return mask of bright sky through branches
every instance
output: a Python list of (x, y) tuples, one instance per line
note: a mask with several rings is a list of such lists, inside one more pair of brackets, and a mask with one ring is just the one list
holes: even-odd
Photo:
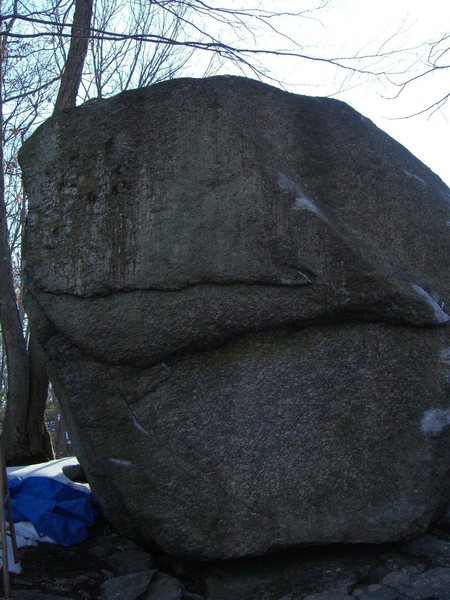
[[(384, 68), (397, 73), (389, 79), (398, 84), (424, 70), (424, 62), (430, 49), (423, 43), (437, 40), (450, 32), (450, 2), (446, 0), (360, 0), (330, 0), (326, 8), (310, 15), (316, 18), (305, 20), (301, 30), (292, 30), (289, 17), (279, 23), (280, 27), (305, 46), (306, 53), (324, 57), (386, 54), (384, 58), (368, 58), (361, 63), (367, 70)], [(388, 78), (353, 75), (322, 64), (294, 59), (273, 58), (265, 60), (276, 77), (288, 83), (288, 89), (298, 93), (317, 95), (332, 95), (349, 103), (404, 145), (450, 185), (450, 100), (439, 110), (409, 118), (402, 118), (420, 111), (450, 92), (450, 50), (442, 59), (449, 67), (411, 83), (395, 98), (401, 88), (389, 85)], [(260, 3), (273, 9), (277, 3), (269, 1)], [(397, 51), (410, 47), (407, 53)], [(299, 7), (300, 1), (292, 4)], [(261, 46), (264, 40), (257, 40)], [(356, 64), (349, 60), (348, 65)]]
[[(450, 168), (448, 161), (450, 138), (450, 100), (431, 115), (429, 111), (411, 118), (405, 118), (428, 107), (450, 92), (450, 51), (444, 52), (450, 46), (450, 0), (301, 0), (180, 0), (176, 2), (153, 0), (153, 8), (163, 16), (173, 16), (174, 6), (191, 6), (182, 18), (176, 40), (201, 48), (194, 52), (188, 71), (180, 71), (177, 75), (203, 76), (212, 59), (211, 73), (234, 73), (256, 76), (244, 63), (259, 64), (272, 76), (268, 81), (297, 93), (334, 96), (350, 104), (407, 147), (450, 185)], [(440, 68), (425, 77), (419, 77), (402, 89), (401, 84), (426, 70), (428, 58), (438, 59)], [(271, 50), (297, 54), (316, 59), (258, 54), (254, 50)], [(109, 23), (114, 35), (120, 34), (120, 23), (124, 23), (123, 16), (118, 15), (115, 23)], [(155, 23), (138, 30), (145, 36), (155, 37)], [(220, 54), (237, 58), (238, 64), (224, 61), (219, 70)], [(128, 13), (134, 4), (119, 0), (120, 9)], [(447, 34), (448, 38), (434, 48), (426, 43), (439, 40)], [(249, 50), (245, 53), (234, 52), (233, 48)], [(341, 64), (345, 68), (337, 68), (332, 62)], [(230, 45), (221, 47), (216, 41)], [(38, 7), (43, 0), (35, 0)]]
[[(450, 92), (450, 68), (447, 68), (407, 85), (396, 100), (392, 98), (396, 91), (380, 84), (362, 85), (337, 96), (354, 106), (409, 149), (450, 185), (450, 101), (440, 110), (431, 115), (429, 113), (406, 119), (401, 118), (420, 111)], [(342, 48), (360, 50), (376, 48), (392, 35), (391, 39), (382, 50), (413, 47), (425, 42), (437, 40), (450, 31), (450, 2), (446, 0), (376, 0), (335, 0), (333, 4), (336, 8), (328, 13), (326, 23), (331, 40), (336, 35), (341, 38)], [(399, 71), (417, 61), (421, 57), (427, 58), (428, 47), (408, 52), (404, 63), (399, 61)], [(417, 73), (424, 69), (418, 61), (415, 66)], [(450, 66), (450, 51), (444, 62)], [(407, 77), (400, 75), (395, 81), (404, 81)], [(339, 38), (335, 43), (339, 49)], [(333, 22), (337, 27), (334, 33)]]

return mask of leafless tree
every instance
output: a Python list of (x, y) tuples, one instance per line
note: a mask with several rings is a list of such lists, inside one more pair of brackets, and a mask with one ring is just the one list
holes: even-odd
[(79, 88), (81, 83), (84, 65), (88, 49), (90, 34), (90, 30), (93, 8), (93, 0), (76, 0), (73, 20), (70, 37), (70, 45), (60, 82), (58, 94), (55, 103), (54, 111), (56, 112), (62, 109), (75, 106)]
[[(411, 117), (426, 113), (431, 115), (442, 108), (450, 98), (450, 89), (448, 77), (450, 70), (450, 33), (447, 32), (437, 39), (424, 42), (417, 50), (416, 55), (417, 59), (413, 61), (409, 68), (399, 75), (390, 79), (396, 90), (392, 97), (397, 98), (402, 94), (410, 90), (412, 94), (416, 92), (418, 84), (423, 88), (433, 79), (435, 85), (432, 87), (437, 90), (437, 96), (433, 97), (430, 101), (420, 104), (416, 102), (417, 108), (410, 114), (404, 116)], [(439, 79), (439, 85), (436, 85), (436, 79)]]

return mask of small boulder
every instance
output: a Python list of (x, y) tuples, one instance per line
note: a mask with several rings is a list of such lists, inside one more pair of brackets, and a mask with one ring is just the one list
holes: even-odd
[(185, 592), (183, 585), (176, 579), (164, 573), (159, 573), (152, 581), (145, 595), (142, 600), (182, 600)]
[(103, 583), (101, 587), (103, 600), (138, 600), (148, 588), (150, 583), (157, 570), (152, 570), (150, 571), (143, 571), (112, 578)]

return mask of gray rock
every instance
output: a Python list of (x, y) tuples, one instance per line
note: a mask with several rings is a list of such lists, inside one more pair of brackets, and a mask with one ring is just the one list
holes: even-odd
[(369, 568), (367, 574), (366, 578), (369, 583), (373, 584), (377, 584), (381, 582), (386, 575), (388, 575), (388, 569), (384, 566), (377, 565)]
[(64, 475), (73, 481), (80, 482), (87, 482), (86, 476), (81, 465), (77, 464), (69, 464), (71, 465), (66, 465), (62, 467), (62, 472), (63, 470)]
[(450, 541), (436, 538), (430, 535), (424, 535), (402, 545), (402, 549), (405, 553), (420, 557), (425, 557), (432, 561), (435, 566), (450, 567)]
[(441, 567), (437, 567), (428, 570), (418, 575), (410, 584), (406, 585), (401, 584), (393, 587), (403, 594), (407, 600), (449, 600), (450, 596), (450, 568)]
[(353, 596), (346, 594), (337, 592), (329, 591), (330, 592), (325, 592), (317, 594), (308, 595), (303, 597), (303, 600), (353, 600)]
[(159, 573), (152, 581), (145, 595), (142, 600), (181, 600), (184, 596), (185, 591), (183, 585), (176, 579), (166, 574)]
[(96, 558), (105, 559), (109, 556), (117, 552), (130, 551), (141, 551), (141, 548), (136, 543), (129, 539), (113, 534), (115, 535), (106, 535), (100, 538), (95, 545), (94, 545), (89, 549), (89, 553)]
[(418, 575), (424, 572), (425, 568), (418, 567), (412, 566), (408, 566), (396, 571), (390, 573), (385, 576), (382, 581), (383, 584), (389, 586), (396, 588), (401, 587), (399, 586), (409, 585), (416, 579)]
[(201, 595), (193, 593), (187, 592), (186, 592), (183, 598), (183, 600), (205, 600), (205, 597)]
[(449, 506), (446, 511), (444, 515), (442, 517), (442, 523), (448, 526), (450, 525), (450, 506)]
[(377, 584), (371, 584), (371, 585), (358, 589), (353, 592), (353, 597), (359, 600), (400, 600), (400, 596), (399, 592), (392, 588), (388, 586)]
[(120, 575), (125, 575), (131, 573), (153, 569), (156, 567), (151, 556), (146, 552), (139, 550), (119, 550), (107, 557), (107, 566)]
[(148, 588), (151, 580), (157, 571), (155, 570), (134, 573), (113, 578), (103, 583), (101, 587), (103, 600), (136, 600), (141, 597)]
[(61, 113), (50, 119), (26, 142), (20, 158), (30, 205), (25, 246), (26, 308), (44, 350), (51, 379), (88, 478), (106, 514), (119, 531), (149, 544), (155, 542), (169, 554), (202, 559), (219, 559), (260, 554), (302, 544), (344, 542), (387, 542), (423, 532), (443, 506), (448, 489), (447, 460), (450, 442), (448, 399), (448, 317), (442, 308), (450, 299), (448, 225), (450, 191), (429, 169), (358, 113), (338, 101), (296, 96), (244, 78), (217, 77), (205, 80), (176, 80)]
[(16, 590), (12, 589), (10, 597), (13, 600), (71, 600), (69, 597), (50, 594), (42, 593), (34, 591), (28, 590)]

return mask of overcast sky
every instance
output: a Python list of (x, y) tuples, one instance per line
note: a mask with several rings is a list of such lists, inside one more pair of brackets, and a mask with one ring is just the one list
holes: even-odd
[[(315, 64), (310, 69), (317, 72), (315, 89), (303, 88), (306, 93), (330, 94), (342, 85), (348, 90), (336, 96), (354, 106), (409, 149), (450, 185), (450, 99), (445, 107), (431, 116), (427, 114), (405, 119), (401, 118), (421, 110), (450, 90), (450, 68), (418, 81), (406, 87), (398, 99), (392, 99), (396, 89), (375, 80), (354, 77), (349, 80), (344, 73), (324, 69), (319, 73)], [(427, 40), (437, 40), (450, 31), (450, 0), (331, 0), (328, 10), (318, 13), (319, 22), (311, 22), (310, 27), (311, 42), (321, 46), (323, 52), (327, 53), (334, 50), (336, 55), (352, 56), (356, 52), (370, 52), (379, 48), (386, 40), (390, 40), (382, 49), (391, 50), (415, 46)], [(411, 66), (418, 57), (425, 56), (424, 49), (417, 49), (388, 60), (390, 68), (397, 67), (400, 72), (403, 66)], [(301, 92), (303, 87), (297, 86), (295, 90)], [(446, 63), (450, 65), (450, 51)], [(420, 63), (414, 68), (421, 69)], [(288, 79), (293, 79), (291, 72)]]
[[(391, 70), (398, 70), (397, 83), (407, 76), (400, 73), (406, 70), (413, 75), (423, 68), (420, 59), (426, 56), (426, 49), (418, 47), (422, 42), (437, 40), (450, 31), (450, 0), (329, 0), (327, 7), (311, 14), (309, 19), (286, 19), (277, 25), (302, 44), (306, 54), (325, 57), (375, 53), (380, 50), (395, 52), (382, 63), (374, 59), (365, 62), (364, 66), (377, 69), (382, 65)], [(403, 118), (421, 110), (450, 90), (450, 68), (442, 70), (427, 78), (422, 78), (407, 86), (397, 99), (393, 99), (399, 88), (388, 84), (385, 78), (377, 81), (374, 77), (360, 77), (319, 63), (289, 59), (274, 58), (265, 60), (275, 77), (287, 83), (290, 91), (312, 95), (332, 95), (349, 103), (410, 150), (442, 178), (450, 187), (450, 101), (439, 111), (409, 118)], [(280, 10), (283, 5), (298, 9), (319, 4), (317, 0), (263, 0), (259, 6), (273, 10)], [(258, 39), (259, 47), (267, 47), (271, 42), (263, 36)], [(411, 48), (407, 53), (396, 53), (402, 48)], [(450, 66), (450, 50), (446, 61)]]
[[(399, 119), (424, 108), (450, 90), (450, 68), (420, 80), (405, 89), (396, 101), (392, 99), (393, 89), (384, 88), (380, 85), (367, 83), (344, 93), (340, 97), (371, 118), (382, 128), (407, 147), (450, 185), (450, 100), (445, 108), (431, 115), (427, 114), (406, 119)], [(323, 22), (332, 38), (336, 37), (336, 48), (345, 40), (345, 48), (365, 47), (374, 48), (388, 36), (395, 34), (388, 47), (392, 49), (415, 45), (426, 40), (437, 40), (450, 31), (450, 2), (446, 0), (359, 0), (336, 0), (332, 3), (336, 8), (330, 9)], [(411, 51), (405, 59), (410, 64), (414, 57), (426, 54)], [(450, 66), (450, 51), (446, 62)], [(385, 100), (381, 94), (385, 94), (389, 97)]]

